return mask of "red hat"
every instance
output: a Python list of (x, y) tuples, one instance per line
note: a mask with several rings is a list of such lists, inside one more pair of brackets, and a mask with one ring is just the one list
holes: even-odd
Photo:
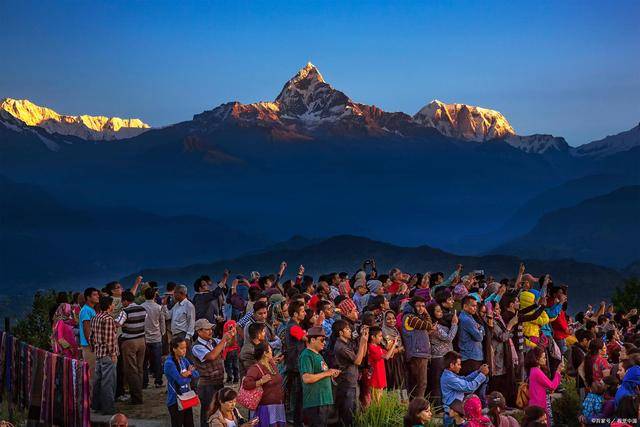
[(351, 298), (345, 298), (338, 306), (338, 307), (342, 313), (347, 313), (352, 311), (357, 310), (357, 308), (355, 304)]

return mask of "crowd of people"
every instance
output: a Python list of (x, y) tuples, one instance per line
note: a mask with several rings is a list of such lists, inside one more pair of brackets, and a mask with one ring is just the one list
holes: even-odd
[[(408, 403), (405, 426), (426, 426), (434, 416), (442, 417), (445, 426), (553, 426), (552, 393), (561, 391), (563, 375), (574, 379), (582, 402), (581, 424), (627, 426), (638, 424), (640, 393), (640, 325), (637, 310), (617, 311), (603, 303), (571, 316), (567, 312), (568, 286), (553, 282), (549, 275), (533, 276), (521, 263), (515, 278), (493, 278), (481, 270), (464, 272), (462, 264), (448, 275), (438, 272), (408, 274), (395, 267), (386, 274), (379, 274), (374, 260), (367, 260), (355, 273), (335, 272), (311, 278), (300, 265), (294, 277), (284, 281), (287, 265), (284, 261), (276, 274), (263, 275), (256, 271), (246, 277), (225, 271), (217, 283), (208, 276), (197, 277), (192, 287), (169, 282), (161, 292), (157, 283), (138, 278), (128, 291), (118, 282), (109, 283), (102, 289), (89, 288), (69, 301), (66, 293), (59, 294), (59, 304), (52, 314), (52, 344), (54, 351), (89, 362), (92, 373), (92, 410), (114, 415), (116, 399), (135, 405), (143, 404), (143, 389), (152, 386), (166, 389), (166, 403), (172, 426), (194, 426), (193, 410), (199, 407), (201, 426), (260, 427), (353, 425), (357, 411), (378, 403), (389, 390)], [(510, 413), (516, 407), (524, 412), (519, 422)]]

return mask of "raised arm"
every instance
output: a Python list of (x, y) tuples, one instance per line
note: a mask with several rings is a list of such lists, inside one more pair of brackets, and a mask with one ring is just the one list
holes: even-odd
[(132, 285), (131, 292), (134, 294), (132, 295), (136, 295), (139, 287), (142, 282), (143, 278), (144, 277), (140, 275), (138, 276), (137, 276), (133, 286)]
[(521, 286), (523, 276), (525, 271), (525, 267), (524, 263), (521, 262), (519, 266), (518, 274), (514, 285), (516, 289), (519, 289)]
[(424, 330), (428, 330), (432, 329), (432, 322), (428, 314), (427, 314), (424, 319), (414, 315), (410, 315), (406, 316), (405, 321), (409, 329)]
[(391, 344), (384, 355), (383, 354), (383, 359), (387, 360), (391, 358), (394, 354), (396, 349), (396, 345), (398, 341), (399, 337), (396, 337)]
[(461, 392), (466, 393), (470, 393), (476, 390), (485, 382), (487, 377), (483, 374), (478, 371), (471, 374), (466, 377), (461, 377), (457, 376), (449, 378), (447, 381), (450, 387), (455, 390)]
[(539, 368), (535, 368), (531, 370), (530, 381), (537, 383), (541, 386), (547, 389), (551, 390), (555, 390), (559, 385), (561, 380), (560, 369), (556, 370), (553, 380), (550, 380)]
[(354, 363), (356, 366), (360, 366), (362, 362), (367, 351), (369, 334), (368, 327), (365, 326), (361, 331), (361, 335), (358, 349)]

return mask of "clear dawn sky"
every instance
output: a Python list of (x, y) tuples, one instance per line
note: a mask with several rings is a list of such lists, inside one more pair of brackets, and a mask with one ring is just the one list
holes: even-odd
[(66, 114), (116, 115), (122, 117), (138, 117), (156, 127), (190, 119), (192, 115), (232, 100), (251, 102), (274, 99), (286, 81), (309, 60), (317, 65), (327, 81), (357, 101), (377, 105), (386, 110), (413, 114), (432, 99), (477, 105), (502, 111), (519, 134), (548, 133), (565, 137), (572, 146), (630, 129), (640, 121), (640, 1), (516, 1), (494, 2), (472, 1), (326, 1), (271, 2), (267, 1), (192, 2), (156, 1), (51, 1), (3, 0), (0, 12), (0, 44), (2, 48), (0, 97), (26, 98)]

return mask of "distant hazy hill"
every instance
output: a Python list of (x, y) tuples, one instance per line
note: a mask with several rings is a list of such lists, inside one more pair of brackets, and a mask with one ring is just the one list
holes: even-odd
[(636, 260), (628, 265), (623, 271), (624, 274), (630, 277), (635, 277), (640, 278), (640, 260)]
[(530, 231), (544, 214), (563, 208), (571, 207), (587, 199), (606, 194), (621, 187), (640, 184), (640, 176), (634, 175), (608, 174), (596, 174), (570, 180), (562, 184), (548, 189), (535, 196), (526, 202), (512, 214), (510, 218), (498, 229), (489, 233), (475, 235), (461, 239), (458, 245), (453, 246), (454, 250), (464, 253), (483, 253), (523, 235)]
[[(426, 246), (414, 247), (403, 247), (359, 237), (345, 235), (330, 238), (319, 242), (313, 242), (305, 247), (275, 249), (271, 251), (252, 254), (233, 259), (166, 269), (145, 269), (123, 278), (123, 283), (130, 283), (137, 274), (143, 274), (145, 278), (163, 283), (172, 280), (190, 285), (196, 277), (202, 274), (220, 275), (225, 268), (231, 268), (233, 277), (237, 274), (247, 274), (252, 270), (258, 270), (264, 274), (276, 271), (280, 261), (288, 261), (289, 269), (287, 276), (294, 275), (298, 265), (304, 265), (307, 273), (315, 276), (332, 271), (345, 271), (353, 273), (361, 264), (363, 260), (374, 257), (381, 273), (395, 266), (410, 272), (441, 271), (448, 273), (454, 269), (457, 263), (463, 263), (465, 271), (483, 269), (497, 279), (516, 276), (520, 259), (510, 256), (493, 255), (480, 257), (460, 256)], [(609, 296), (613, 288), (621, 283), (623, 279), (620, 273), (612, 269), (570, 260), (549, 261), (525, 260), (528, 271), (534, 274), (550, 273), (556, 282), (569, 284), (571, 288), (571, 303), (574, 308), (589, 302), (593, 302)]]
[(96, 285), (105, 284), (93, 282), (92, 278), (108, 277), (146, 265), (166, 266), (199, 260), (203, 261), (231, 256), (261, 247), (268, 242), (262, 238), (249, 236), (206, 218), (194, 216), (179, 216), (167, 217), (129, 208), (102, 208), (88, 207), (82, 210), (68, 207), (37, 186), (16, 183), (0, 175), (0, 275), (2, 279), (0, 293), (7, 288), (16, 285), (34, 288), (65, 283), (70, 287), (78, 287), (90, 283)]
[(495, 249), (492, 253), (506, 253), (533, 258), (548, 259), (569, 258), (621, 268), (640, 258), (640, 249), (638, 242), (640, 235), (640, 186), (626, 186), (605, 195), (586, 200), (572, 207), (557, 210), (543, 216), (535, 227), (527, 234)]

